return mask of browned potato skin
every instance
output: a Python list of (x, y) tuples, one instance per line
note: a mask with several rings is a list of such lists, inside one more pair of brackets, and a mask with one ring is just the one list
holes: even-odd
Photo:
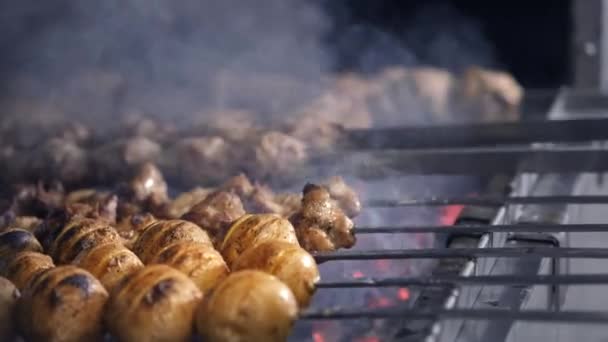
[(5, 269), (3, 269), (1, 274), (11, 280), (16, 287), (20, 290), (23, 290), (28, 284), (37, 274), (55, 266), (50, 256), (36, 252), (26, 251), (28, 252), (22, 252), (18, 254), (6, 265)]
[(107, 225), (98, 227), (90, 226), (90, 227), (74, 233), (72, 236), (61, 240), (55, 252), (54, 258), (57, 263), (62, 264), (67, 264), (72, 262), (76, 258), (78, 254), (83, 253), (96, 246), (109, 243), (118, 243), (122, 240), (119, 235), (113, 227)]
[(19, 290), (7, 278), (0, 277), (0, 341), (11, 341), (15, 336), (14, 312), (16, 307), (16, 304), (20, 294)]
[(143, 263), (140, 260), (135, 254), (120, 243), (111, 243), (96, 246), (78, 255), (74, 261), (73, 264), (88, 271), (99, 280), (106, 289), (110, 291), (115, 287), (120, 280), (129, 274), (144, 267)]
[(17, 314), (18, 325), (21, 332), (27, 341), (71, 342), (78, 341), (98, 341), (102, 338), (103, 330), (102, 320), (104, 307), (108, 298), (108, 293), (97, 279), (88, 272), (74, 266), (61, 266), (44, 271), (36, 276), (25, 289), (18, 303)]
[(151, 260), (151, 263), (157, 263), (166, 264), (182, 272), (192, 279), (201, 291), (205, 294), (228, 276), (229, 270), (221, 255), (211, 245), (195, 242), (186, 241), (176, 243), (169, 246), (164, 249)]
[(237, 342), (254, 341), (277, 342), (286, 341), (292, 326), (297, 316), (298, 308), (296, 300), (289, 287), (275, 277), (264, 272), (252, 270), (246, 270), (233, 273), (224, 281), (218, 285), (197, 311), (196, 322), (197, 329), (207, 342)]
[(233, 223), (225, 237), (221, 247), (221, 253), (229, 267), (232, 267), (233, 262), (238, 258), (238, 256), (246, 250), (268, 240), (278, 240), (287, 242), (299, 246), (294, 227), (289, 221), (275, 214), (256, 214), (254, 215), (245, 215)]
[(108, 224), (104, 222), (88, 218), (76, 218), (71, 220), (61, 228), (51, 233), (50, 239), (50, 243), (47, 247), (47, 254), (51, 255), (56, 260), (59, 254), (62, 250), (66, 249), (65, 245), (82, 236), (95, 229), (108, 226)]
[(206, 232), (200, 227), (193, 223), (182, 220), (160, 220), (153, 223), (148, 227), (144, 231), (135, 242), (132, 249), (144, 264), (148, 264), (155, 255), (162, 249), (176, 242), (191, 241), (203, 243), (211, 245), (211, 240)]
[(42, 252), (42, 247), (41, 245), (32, 233), (24, 229), (12, 228), (0, 234), (0, 269), (4, 268), (7, 263), (17, 254), (21, 252), (27, 251)]
[(304, 308), (309, 305), (311, 298), (315, 291), (315, 284), (320, 280), (320, 276), (318, 268), (314, 259), (307, 251), (296, 245), (282, 241), (273, 240), (267, 241), (245, 251), (233, 264), (232, 271), (237, 271), (247, 269), (255, 269), (263, 271), (273, 275), (286, 284), (293, 292), (300, 308)]
[(188, 341), (193, 333), (193, 320), (196, 309), (203, 296), (198, 288), (186, 275), (166, 265), (150, 265), (135, 272), (123, 279), (113, 290), (105, 314), (106, 325), (111, 334), (122, 342), (141, 341)]

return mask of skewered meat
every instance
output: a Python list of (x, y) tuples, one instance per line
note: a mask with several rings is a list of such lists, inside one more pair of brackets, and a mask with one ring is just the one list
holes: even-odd
[(14, 312), (15, 312), (17, 302), (20, 295), (19, 291), (8, 279), (0, 277), (0, 341), (12, 341), (15, 336)]
[(219, 187), (218, 190), (223, 191), (227, 191), (232, 192), (238, 195), (242, 199), (247, 198), (251, 195), (254, 190), (254, 186), (245, 174), (241, 173), (236, 176), (230, 178)]
[(317, 115), (305, 115), (303, 114), (293, 119), (286, 126), (286, 130), (287, 134), (306, 143), (314, 152), (329, 152), (335, 149), (337, 144), (341, 142), (344, 137), (345, 131), (342, 125), (334, 122), (328, 121), (324, 118)]
[(222, 110), (212, 111), (202, 113), (202, 120), (196, 120), (194, 124), (194, 131), (202, 135), (219, 136), (229, 141), (238, 142), (242, 141), (253, 135), (257, 134), (258, 129), (252, 119), (257, 115), (246, 110), (223, 109)]
[(200, 227), (190, 222), (182, 220), (160, 220), (153, 223), (145, 229), (133, 245), (133, 251), (141, 260), (144, 264), (148, 264), (152, 259), (156, 255), (164, 248), (174, 243), (187, 241), (198, 242), (211, 245), (211, 241), (207, 233)]
[(146, 204), (152, 208), (157, 208), (159, 207), (168, 201), (168, 187), (160, 170), (153, 163), (145, 163), (139, 167), (134, 178), (130, 181), (130, 189), (134, 199), (138, 202)]
[(257, 245), (265, 241), (274, 240), (284, 241), (298, 246), (298, 242), (294, 228), (289, 221), (274, 214), (260, 214), (252, 215), (248, 214), (243, 216), (232, 224), (221, 244), (220, 251), (229, 267), (232, 267), (233, 263), (244, 251)]
[(104, 221), (110, 224), (115, 224), (117, 216), (118, 198), (115, 194), (99, 192), (95, 191), (86, 196), (88, 189), (84, 190), (79, 190), (78, 193), (71, 193), (66, 196), (65, 208), (68, 218), (72, 219), (77, 218), (88, 218)]
[(159, 159), (162, 151), (161, 146), (157, 143), (145, 137), (134, 137), (124, 140), (120, 140), (100, 147), (92, 151), (92, 157), (94, 166), (92, 171), (95, 173), (95, 179), (102, 181), (111, 181), (117, 179), (126, 179), (130, 174), (132, 169), (147, 162), (154, 162)]
[(436, 118), (440, 118), (445, 121), (450, 109), (452, 92), (456, 82), (455, 78), (449, 71), (442, 69), (427, 67), (417, 67), (409, 70), (407, 77), (410, 77), (413, 83), (415, 94), (417, 98)]
[(151, 263), (157, 263), (166, 264), (180, 271), (188, 276), (196, 284), (204, 295), (228, 276), (229, 270), (221, 255), (210, 245), (196, 242), (178, 242), (167, 247), (160, 251), (151, 261)]
[(356, 240), (353, 229), (353, 223), (345, 214), (342, 210), (332, 199), (328, 191), (323, 187), (312, 184), (308, 184), (304, 187), (301, 210), (292, 216), (290, 220), (295, 228), (298, 238), (303, 248), (309, 251), (331, 251), (342, 247), (349, 248), (353, 246)]
[(246, 269), (257, 269), (273, 275), (286, 284), (293, 292), (300, 308), (304, 308), (308, 306), (311, 298), (315, 291), (315, 285), (320, 279), (319, 271), (313, 257), (303, 249), (294, 244), (286, 242), (274, 240), (270, 240), (259, 244), (258, 245), (243, 252), (235, 261), (232, 268), (234, 272)]
[(147, 117), (140, 112), (130, 112), (125, 115), (122, 127), (124, 127), (124, 135), (131, 136), (144, 137), (151, 140), (159, 142), (165, 142), (175, 136), (177, 129), (172, 123), (166, 121), (162, 121), (149, 117)]
[(345, 183), (341, 176), (335, 176), (330, 178), (323, 184), (327, 189), (331, 198), (335, 200), (339, 206), (345, 213), (349, 217), (353, 218), (359, 214), (361, 210), (361, 204), (357, 193)]
[(157, 221), (157, 219), (152, 215), (148, 213), (143, 214), (134, 214), (127, 216), (123, 217), (117, 224), (116, 229), (123, 241), (123, 243), (127, 248), (131, 248), (135, 242), (148, 226)]
[(110, 292), (122, 278), (135, 271), (143, 268), (143, 264), (135, 254), (119, 243), (110, 243), (96, 246), (91, 249), (80, 254), (74, 260), (73, 264), (88, 271), (99, 280), (105, 288)]
[(235, 151), (232, 145), (222, 138), (218, 136), (209, 136), (205, 137), (193, 137), (180, 140), (175, 143), (164, 156), (165, 157), (161, 164), (166, 171), (169, 177), (177, 182), (184, 182), (200, 184), (206, 184), (212, 182), (221, 182), (224, 174), (232, 174), (234, 162), (237, 160), (233, 155)]
[(498, 71), (484, 69), (477, 67), (473, 67), (466, 70), (459, 83), (456, 93), (460, 100), (456, 104), (460, 106), (458, 110), (476, 113), (478, 120), (485, 121), (513, 121), (519, 119), (519, 106), (523, 96), (523, 91), (521, 87), (513, 77), (506, 73)]
[(121, 241), (120, 237), (114, 228), (110, 226), (104, 221), (84, 218), (77, 218), (72, 220), (56, 233), (56, 238), (54, 238), (50, 248), (49, 253), (58, 264), (66, 264), (72, 262), (78, 254), (91, 249), (97, 245)]
[(50, 256), (37, 252), (22, 252), (13, 257), (6, 265), (5, 269), (1, 269), (1, 275), (6, 277), (12, 281), (18, 289), (23, 290), (36, 275), (47, 269), (55, 267), (55, 266)]
[(129, 275), (113, 289), (105, 314), (105, 321), (110, 332), (121, 341), (125, 342), (148, 341), (188, 341), (193, 333), (193, 321), (196, 308), (202, 298), (202, 294), (193, 281), (180, 272), (166, 265), (150, 265)]
[(196, 316), (196, 324), (198, 331), (206, 341), (213, 342), (261, 341), (276, 342), (286, 341), (292, 326), (297, 316), (298, 308), (296, 300), (289, 287), (275, 277), (260, 271), (250, 270), (235, 272), (221, 283), (203, 302)]
[(296, 174), (308, 159), (308, 153), (306, 144), (298, 139), (282, 133), (274, 131), (270, 131), (262, 135), (255, 149), (255, 161), (252, 171), (258, 178), (270, 180), (273, 176), (283, 177), (288, 179)]
[(14, 228), (6, 231), (0, 234), (0, 269), (3, 269), (10, 260), (16, 255), (21, 252), (29, 251), (38, 252), (42, 252), (42, 246), (31, 232), (22, 229)]
[(52, 183), (46, 184), (39, 182), (35, 184), (18, 185), (9, 211), (15, 216), (29, 216), (46, 217), (50, 212), (61, 209), (63, 204), (65, 194), (61, 183)]
[(35, 277), (24, 290), (18, 304), (17, 312), (18, 325), (27, 341), (96, 341), (101, 339), (103, 331), (102, 314), (109, 295), (98, 280), (86, 271), (73, 266), (60, 266), (46, 270)]
[(85, 150), (72, 141), (59, 138), (53, 138), (38, 148), (34, 149), (28, 159), (28, 169), (32, 173), (31, 178), (42, 178), (46, 180), (60, 180), (68, 184), (76, 184), (84, 181), (89, 175), (89, 156)]
[(186, 214), (191, 208), (205, 199), (213, 190), (207, 188), (197, 187), (189, 191), (180, 194), (174, 199), (165, 205), (160, 211), (164, 218), (175, 219), (182, 217), (182, 215)]
[(192, 222), (203, 228), (210, 236), (215, 244), (221, 242), (226, 230), (232, 222), (245, 214), (245, 211), (239, 197), (231, 192), (218, 191), (208, 195), (204, 200), (190, 209), (187, 213), (182, 216), (182, 219)]

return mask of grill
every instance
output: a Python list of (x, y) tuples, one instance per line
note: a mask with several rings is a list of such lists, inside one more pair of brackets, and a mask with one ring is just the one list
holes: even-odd
[[(346, 155), (350, 168), (359, 176), (373, 179), (395, 173), (414, 174), (466, 175), (484, 178), (490, 189), (478, 196), (433, 196), (422, 198), (373, 198), (366, 202), (368, 210), (417, 208), (431, 208), (441, 206), (464, 206), (454, 225), (359, 226), (356, 233), (362, 236), (389, 234), (419, 235), (432, 234), (436, 236), (434, 248), (401, 249), (346, 250), (315, 254), (316, 260), (323, 265), (334, 263), (373, 260), (406, 260), (435, 259), (437, 263), (428, 274), (400, 277), (367, 277), (360, 275), (354, 279), (324, 280), (318, 287), (318, 296), (329, 290), (350, 291), (356, 289), (409, 288), (414, 293), (408, 305), (366, 306), (325, 306), (315, 307), (303, 313), (299, 325), (307, 326), (308, 340), (409, 341), (497, 341), (528, 340), (534, 336), (547, 338), (547, 323), (596, 324), (598, 329), (608, 321), (608, 311), (594, 310), (584, 307), (572, 307), (570, 295), (576, 296), (576, 290), (591, 285), (608, 285), (608, 274), (594, 271), (591, 259), (608, 259), (608, 247), (591, 248), (576, 244), (583, 236), (586, 242), (601, 239), (608, 230), (602, 205), (608, 204), (608, 196), (602, 193), (602, 174), (607, 168), (608, 157), (602, 140), (608, 139), (608, 120), (601, 118), (602, 106), (589, 106), (589, 98), (600, 104), (605, 100), (602, 96), (562, 90), (556, 98), (545, 121), (525, 121), (521, 123), (474, 125), (470, 126), (387, 129), (351, 132), (357, 149)], [(365, 335), (328, 338), (313, 327), (336, 321), (366, 321), (372, 332)], [(372, 321), (384, 321), (382, 333), (375, 333)], [(360, 161), (374, 159), (373, 167)], [(298, 339), (306, 339), (306, 334), (297, 334)]]

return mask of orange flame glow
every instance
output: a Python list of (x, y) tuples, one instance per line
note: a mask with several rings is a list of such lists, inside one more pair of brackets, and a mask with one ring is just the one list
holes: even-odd
[(406, 288), (399, 288), (397, 295), (400, 300), (405, 301), (409, 300), (410, 296), (410, 293), (408, 289)]
[(316, 342), (325, 342), (325, 339), (323, 335), (319, 332), (313, 332), (312, 335), (313, 341)]
[(442, 225), (451, 225), (455, 224), (455, 223), (458, 218), (464, 207), (463, 205), (450, 205), (442, 208), (441, 213), (439, 220)]

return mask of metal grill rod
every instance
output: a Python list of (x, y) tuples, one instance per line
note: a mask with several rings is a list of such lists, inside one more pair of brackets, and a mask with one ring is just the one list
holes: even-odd
[(513, 205), (520, 204), (608, 204), (608, 196), (602, 195), (584, 195), (580, 196), (568, 195), (550, 196), (522, 196), (500, 197), (460, 197), (446, 198), (436, 197), (413, 199), (401, 199), (397, 200), (377, 199), (372, 199), (365, 202), (364, 207), (368, 208), (383, 207), (432, 206), (459, 205), (492, 206)]
[(538, 233), (542, 232), (547, 233), (570, 232), (608, 232), (608, 224), (567, 224), (563, 225), (555, 224), (543, 224), (532, 223), (528, 224), (486, 225), (462, 225), (450, 226), (446, 225), (428, 226), (403, 226), (355, 227), (356, 234), (372, 234), (417, 233), (470, 234), (499, 233)]
[(608, 284), (608, 274), (576, 274), (574, 275), (499, 275), (475, 276), (466, 277), (460, 276), (436, 276), (408, 277), (377, 279), (369, 278), (341, 281), (320, 282), (315, 286), (320, 289), (326, 288), (358, 288), (381, 287), (451, 287), (457, 285), (595, 285)]
[(349, 140), (358, 148), (375, 149), (398, 148), (425, 148), (448, 147), (493, 146), (503, 144), (528, 144), (536, 142), (578, 142), (608, 139), (608, 119), (577, 119), (575, 120), (544, 120), (509, 123), (498, 123), (463, 125), (454, 125), (419, 127), (401, 127), (352, 130), (348, 131)]
[(497, 257), (520, 258), (537, 258), (541, 257), (556, 258), (577, 258), (608, 259), (608, 248), (563, 248), (541, 247), (502, 247), (500, 248), (441, 248), (419, 249), (387, 250), (349, 251), (345, 251), (318, 253), (314, 254), (315, 260), (319, 263), (336, 260), (368, 260), (391, 259), (431, 259), (454, 258), (478, 258)]
[(608, 323), (608, 312), (598, 311), (564, 311), (558, 312), (534, 310), (517, 311), (513, 310), (489, 309), (456, 309), (448, 310), (444, 309), (432, 310), (419, 310), (395, 308), (383, 308), (381, 309), (327, 309), (316, 311), (305, 311), (300, 316), (301, 319), (313, 320), (326, 319), (338, 320), (351, 319), (366, 319), (399, 318), (415, 320), (458, 319), (491, 320), (541, 321), (543, 322), (584, 323)]

